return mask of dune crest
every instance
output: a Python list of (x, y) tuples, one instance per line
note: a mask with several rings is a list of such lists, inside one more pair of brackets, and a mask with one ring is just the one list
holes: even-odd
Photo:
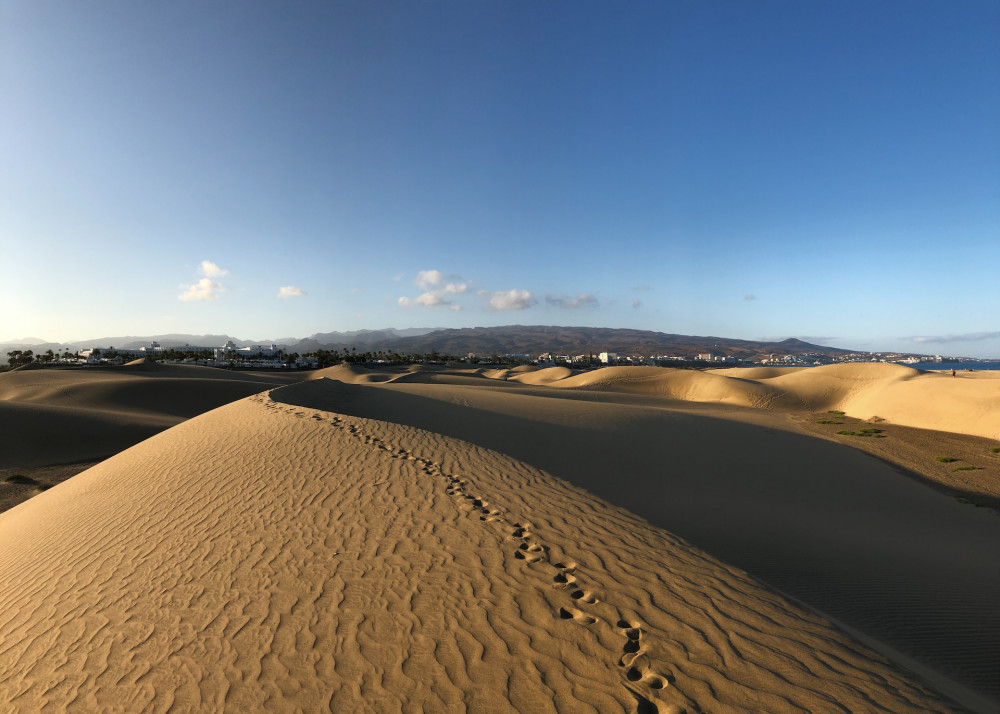
[(0, 701), (5, 709), (86, 709), (328, 710), (521, 711), (950, 711), (948, 704), (827, 624), (661, 529), (518, 460), (428, 431), (336, 413), (335, 401), (322, 410), (297, 405), (324, 397), (323, 382), (305, 382), (237, 402), (178, 425), (0, 516)]

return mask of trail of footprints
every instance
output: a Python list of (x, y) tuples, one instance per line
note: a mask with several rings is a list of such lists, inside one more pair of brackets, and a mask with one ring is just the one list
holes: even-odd
[[(549, 562), (548, 547), (535, 538), (529, 523), (512, 522), (500, 509), (491, 507), (488, 501), (472, 492), (468, 480), (446, 473), (440, 465), (402, 448), (394, 450), (379, 437), (366, 434), (357, 426), (335, 415), (308, 414), (302, 410), (275, 402), (265, 397), (255, 398), (267, 407), (288, 413), (300, 418), (310, 417), (346, 431), (363, 443), (388, 452), (390, 457), (417, 462), (424, 474), (441, 478), (447, 482), (446, 491), (460, 509), (478, 517), (480, 521), (513, 527), (508, 536), (517, 544), (514, 557), (528, 565), (541, 563), (551, 571), (553, 587), (563, 591), (571, 602), (559, 608), (557, 618), (571, 620), (583, 626), (611, 626), (583, 609), (586, 605), (600, 603), (596, 595), (585, 588), (577, 577), (576, 563)], [(649, 668), (644, 657), (642, 624), (619, 619), (613, 628), (625, 639), (618, 662), (628, 689), (636, 700), (636, 714), (684, 714), (686, 710), (675, 705), (667, 705), (656, 697), (656, 692), (674, 684), (674, 676), (657, 673)], [(700, 709), (695, 710), (701, 714), (708, 714)]]

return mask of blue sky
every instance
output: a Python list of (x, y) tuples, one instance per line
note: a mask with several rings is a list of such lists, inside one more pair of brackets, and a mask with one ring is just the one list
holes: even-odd
[(1000, 2), (898, 2), (478, 2), (62, 2), (0, 2), (0, 340), (29, 336), (64, 341), (114, 334), (225, 333), (252, 340), (361, 328), (549, 324), (624, 327), (752, 339), (797, 336), (841, 347), (1000, 357)]

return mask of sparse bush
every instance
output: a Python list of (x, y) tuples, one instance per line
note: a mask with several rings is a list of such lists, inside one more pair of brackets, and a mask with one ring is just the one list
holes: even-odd
[(835, 433), (842, 435), (846, 435), (862, 437), (886, 438), (881, 433), (882, 430), (874, 428), (865, 428), (857, 431), (841, 430)]
[(953, 468), (953, 471), (966, 471), (977, 470), (977, 467), (970, 465), (964, 465)]
[(827, 414), (830, 414), (838, 416), (844, 416), (845, 412), (844, 411), (836, 410), (828, 410)]
[(37, 485), (39, 482), (29, 477), (18, 474), (10, 475), (4, 480), (8, 483), (22, 485)]
[(1000, 454), (1000, 447), (994, 447), (990, 449), (991, 452), (995, 454)]
[(942, 463), (950, 463), (955, 461), (958, 459), (952, 457), (944, 456), (936, 456), (935, 460)]
[(838, 421), (829, 419), (820, 419), (815, 423), (820, 424), (842, 424), (843, 422)]

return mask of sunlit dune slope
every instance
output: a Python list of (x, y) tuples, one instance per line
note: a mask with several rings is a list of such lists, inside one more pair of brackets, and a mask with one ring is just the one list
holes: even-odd
[(509, 381), (514, 381), (528, 385), (545, 385), (567, 379), (573, 374), (569, 368), (556, 366), (558, 367), (550, 367), (509, 377)]
[(565, 388), (602, 389), (663, 397), (663, 398), (699, 402), (714, 402), (760, 408), (773, 408), (777, 406), (796, 409), (800, 405), (795, 395), (752, 380), (736, 379), (700, 371), (653, 367), (611, 367), (580, 374), (550, 385)]
[(849, 416), (864, 419), (875, 417), (906, 426), (962, 433), (990, 438), (1000, 438), (1000, 374), (982, 373), (960, 373), (954, 377), (947, 373), (925, 372), (899, 365), (858, 363), (782, 371), (771, 369), (742, 369), (699, 371), (651, 367), (610, 367), (547, 383), (554, 387), (609, 390), (697, 402), (709, 402), (779, 410), (842, 410)]
[(335, 393), (314, 380), (236, 402), (183, 423), (0, 515), (0, 704), (3, 710), (454, 711), (499, 712), (610, 711), (950, 711), (949, 706), (868, 651), (745, 576), (623, 510), (510, 457), (420, 429), (339, 414), (334, 399), (321, 410), (297, 406)]

